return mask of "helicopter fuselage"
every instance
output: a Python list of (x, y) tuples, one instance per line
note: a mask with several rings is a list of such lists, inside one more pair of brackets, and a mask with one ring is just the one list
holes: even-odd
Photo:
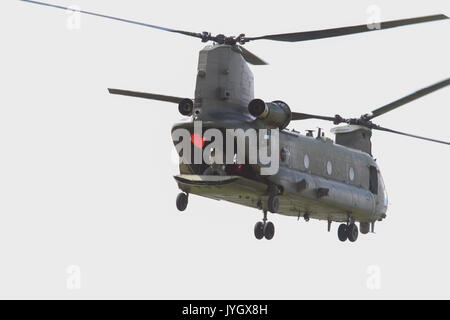
[[(235, 164), (223, 164), (220, 173), (209, 174), (210, 164), (185, 164), (181, 156), (180, 175), (175, 177), (181, 189), (186, 192), (219, 200), (224, 200), (267, 211), (266, 201), (270, 195), (278, 195), (280, 203), (277, 213), (285, 215), (323, 220), (343, 222), (353, 219), (360, 222), (367, 223), (383, 219), (387, 210), (387, 196), (381, 173), (374, 159), (367, 153), (336, 144), (331, 139), (321, 136), (315, 137), (284, 129), (279, 133), (279, 167), (275, 175), (259, 175), (260, 166), (252, 164), (241, 165)], [(214, 128), (219, 130), (237, 128), (246, 130), (251, 127), (252, 122), (243, 122), (239, 125), (236, 121), (203, 122), (203, 129)], [(193, 122), (185, 122), (174, 125), (173, 129), (185, 128), (191, 131), (193, 127)], [(208, 148), (207, 142), (202, 148)], [(192, 148), (199, 148), (193, 144)]]
[[(306, 135), (283, 128), (279, 132), (279, 168), (275, 174), (266, 176), (259, 175), (259, 165), (249, 164), (242, 167), (235, 164), (225, 164), (219, 173), (212, 175), (209, 164), (180, 164), (180, 175), (175, 177), (180, 188), (185, 192), (219, 200), (224, 200), (267, 211), (269, 197), (276, 195), (279, 199), (279, 207), (276, 213), (284, 215), (342, 222), (352, 220), (367, 224), (384, 218), (387, 210), (387, 197), (382, 177), (376, 162), (369, 153), (340, 145), (320, 134), (315, 137), (310, 133)], [(248, 106), (254, 97), (253, 88), (253, 75), (238, 48), (230, 45), (208, 46), (200, 52), (193, 112), (192, 117), (186, 122), (178, 123), (173, 126), (172, 132), (182, 127), (193, 133), (194, 121), (201, 121), (204, 129), (213, 128), (221, 130), (232, 129), (255, 129), (274, 128), (249, 113)]]

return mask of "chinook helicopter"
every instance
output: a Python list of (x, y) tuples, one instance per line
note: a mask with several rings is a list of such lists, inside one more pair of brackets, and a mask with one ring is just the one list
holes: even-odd
[[(107, 89), (114, 94), (155, 100), (176, 104), (181, 115), (189, 117), (186, 121), (173, 124), (172, 133), (179, 129), (189, 130), (192, 150), (209, 148), (203, 136), (204, 130), (213, 128), (222, 131), (229, 129), (279, 129), (277, 157), (279, 156), (279, 167), (276, 173), (269, 175), (260, 175), (261, 163), (193, 163), (189, 161), (180, 161), (180, 174), (174, 177), (182, 192), (176, 197), (176, 206), (181, 212), (187, 208), (189, 195), (193, 194), (216, 200), (223, 200), (260, 210), (264, 218), (254, 226), (254, 234), (257, 239), (273, 239), (275, 232), (274, 224), (268, 220), (267, 212), (306, 219), (327, 220), (330, 233), (332, 221), (340, 223), (337, 234), (340, 241), (356, 242), (359, 233), (366, 234), (374, 231), (375, 222), (385, 220), (388, 204), (387, 193), (379, 167), (372, 155), (371, 138), (373, 130), (383, 131), (443, 144), (450, 145), (450, 143), (398, 131), (375, 124), (372, 120), (408, 103), (449, 85), (450, 77), (356, 118), (345, 118), (339, 115), (323, 116), (292, 111), (288, 105), (281, 101), (267, 102), (254, 98), (254, 77), (248, 65), (263, 65), (268, 64), (242, 46), (249, 42), (259, 40), (298, 42), (369, 32), (415, 24), (449, 19), (443, 14), (382, 22), (375, 29), (369, 25), (363, 25), (312, 31), (249, 37), (241, 34), (232, 38), (221, 34), (215, 36), (207, 32), (198, 33), (173, 29), (71, 8), (36, 1), (22, 0), (26, 2), (138, 25), (196, 38), (204, 42), (214, 42), (200, 51), (194, 99), (117, 89)], [(319, 129), (316, 135), (310, 130), (304, 135), (296, 131), (286, 129), (290, 121), (313, 119), (330, 121), (336, 125), (345, 124), (334, 128), (335, 140), (327, 139)], [(202, 133), (194, 132), (195, 122), (202, 122)], [(181, 160), (188, 160), (186, 154), (179, 153)], [(272, 135), (268, 134), (263, 138), (270, 141)], [(178, 142), (173, 136), (174, 145)], [(249, 143), (246, 139), (246, 149)]]

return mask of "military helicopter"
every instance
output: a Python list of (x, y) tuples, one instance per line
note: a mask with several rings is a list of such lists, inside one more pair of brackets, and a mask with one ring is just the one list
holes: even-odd
[[(273, 128), (279, 130), (279, 143), (276, 155), (281, 160), (277, 173), (270, 175), (260, 175), (261, 164), (239, 163), (218, 164), (179, 162), (180, 174), (174, 177), (182, 192), (176, 197), (176, 206), (181, 212), (187, 208), (189, 195), (193, 194), (216, 200), (223, 200), (261, 210), (264, 218), (255, 224), (254, 233), (256, 239), (273, 239), (275, 232), (274, 224), (268, 220), (267, 212), (306, 219), (317, 219), (327, 221), (329, 233), (333, 222), (339, 222), (338, 240), (356, 242), (359, 233), (366, 234), (374, 231), (375, 222), (386, 218), (388, 203), (387, 193), (379, 167), (372, 155), (371, 142), (372, 130), (378, 130), (448, 145), (450, 143), (398, 131), (375, 124), (372, 120), (408, 103), (449, 85), (450, 77), (356, 118), (345, 118), (339, 115), (326, 116), (295, 112), (283, 101), (267, 102), (254, 98), (254, 78), (248, 64), (263, 65), (267, 63), (242, 46), (249, 42), (259, 40), (298, 42), (369, 32), (415, 24), (449, 19), (442, 14), (382, 22), (375, 28), (365, 25), (301, 32), (248, 37), (243, 34), (231, 37), (220, 34), (215, 36), (207, 32), (199, 33), (173, 29), (71, 8), (36, 1), (22, 0), (31, 3), (139, 25), (196, 38), (204, 42), (214, 42), (200, 51), (194, 99), (117, 89), (107, 89), (114, 94), (156, 100), (175, 104), (182, 115), (188, 117), (187, 121), (175, 123), (171, 133), (181, 128), (189, 131), (193, 150), (209, 148), (201, 134), (210, 127), (223, 131), (227, 129), (258, 129)], [(330, 121), (336, 125), (345, 124), (334, 128), (335, 140), (327, 139), (320, 129), (315, 136), (311, 130), (304, 135), (294, 130), (286, 129), (290, 121), (313, 119)], [(202, 130), (199, 134), (194, 132), (195, 123), (202, 121)], [(264, 139), (270, 140), (272, 136), (266, 135)], [(180, 153), (180, 160), (187, 156)]]

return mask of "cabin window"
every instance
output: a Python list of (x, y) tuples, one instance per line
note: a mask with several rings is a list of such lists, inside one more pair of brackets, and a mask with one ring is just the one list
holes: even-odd
[(350, 181), (354, 181), (355, 175), (355, 173), (353, 167), (350, 167), (349, 170), (349, 177)]
[(374, 166), (370, 166), (369, 169), (369, 190), (374, 194), (378, 194), (378, 171), (376, 167)]
[(332, 165), (331, 161), (328, 161), (327, 164), (326, 168), (327, 170), (328, 175), (331, 175), (332, 173)]
[(307, 154), (305, 154), (304, 159), (304, 165), (307, 170), (309, 167), (310, 162), (309, 157)]
[(288, 159), (290, 155), (289, 149), (285, 147), (283, 147), (280, 152), (280, 158), (282, 162), (286, 162)]

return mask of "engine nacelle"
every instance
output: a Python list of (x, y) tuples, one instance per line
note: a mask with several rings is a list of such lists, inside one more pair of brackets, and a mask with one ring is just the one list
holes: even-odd
[(288, 105), (281, 101), (275, 101), (267, 103), (260, 99), (254, 99), (249, 103), (248, 110), (251, 115), (257, 118), (262, 120), (268, 127), (277, 127), (281, 130), (287, 127), (291, 120), (291, 111)]

